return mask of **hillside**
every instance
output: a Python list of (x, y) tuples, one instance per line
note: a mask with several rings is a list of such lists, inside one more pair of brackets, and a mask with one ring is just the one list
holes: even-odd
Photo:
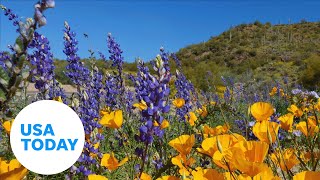
[[(295, 24), (291, 24), (271, 25), (270, 23), (262, 24), (259, 21), (251, 24), (242, 24), (232, 28), (215, 37), (213, 37), (206, 42), (195, 44), (181, 49), (176, 53), (182, 62), (183, 70), (186, 75), (198, 88), (207, 89), (208, 86), (206, 78), (210, 78), (209, 82), (217, 85), (222, 84), (220, 76), (226, 76), (233, 77), (235, 81), (245, 83), (258, 82), (258, 85), (262, 87), (269, 82), (283, 81), (286, 76), (291, 84), (299, 83), (308, 88), (320, 87), (320, 22), (302, 22)], [(56, 61), (56, 73), (60, 81), (65, 84), (68, 82), (63, 73), (65, 69), (66, 61)], [(124, 72), (135, 72), (136, 68), (135, 63), (124, 63)], [(96, 61), (97, 66), (104, 71), (110, 62)], [(172, 60), (172, 72), (174, 72), (175, 66)], [(87, 60), (83, 60), (87, 65), (91, 63)]]
[(238, 81), (243, 82), (258, 81), (262, 85), (269, 81), (282, 80), (286, 75), (291, 83), (300, 83), (307, 87), (311, 88), (315, 85), (320, 85), (320, 22), (303, 22), (295, 24), (285, 25), (271, 25), (270, 23), (262, 24), (259, 21), (252, 24), (242, 24), (228, 30), (217, 36), (212, 38), (206, 42), (189, 46), (180, 50), (177, 54), (180, 59), (182, 59), (185, 73), (197, 86), (206, 89), (207, 87), (205, 78), (208, 70), (212, 72), (215, 85), (220, 83), (220, 76), (232, 76)]

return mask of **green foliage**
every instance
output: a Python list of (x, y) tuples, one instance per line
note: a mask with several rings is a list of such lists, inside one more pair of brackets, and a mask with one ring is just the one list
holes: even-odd
[[(186, 75), (196, 87), (204, 90), (208, 90), (207, 78), (211, 79), (212, 84), (210, 86), (222, 84), (219, 76), (233, 76), (237, 82), (245, 82), (247, 72), (253, 72), (252, 80), (256, 79), (261, 80), (260, 86), (277, 81), (281, 81), (285, 75), (292, 84), (299, 83), (308, 88), (313, 88), (320, 83), (315, 77), (319, 77), (319, 60), (317, 61), (318, 56), (316, 55), (320, 46), (319, 42), (320, 38), (320, 22), (303, 22), (296, 24), (285, 25), (285, 24), (278, 25), (264, 24), (257, 21), (252, 24), (242, 24), (228, 30), (204, 43), (196, 44), (180, 49), (177, 54), (182, 63), (182, 68)], [(55, 62), (57, 79), (64, 84), (70, 84), (69, 79), (64, 75), (65, 67), (67, 62), (63, 60), (56, 60)], [(95, 60), (95, 65), (104, 73), (112, 69), (110, 61)], [(136, 72), (137, 68), (135, 62), (131, 63), (124, 63), (124, 72), (129, 73)], [(175, 64), (171, 59), (170, 64), (171, 69), (175, 72)], [(81, 60), (88, 66), (91, 66), (88, 59)], [(208, 71), (212, 72), (213, 77), (206, 76)]]
[(312, 55), (312, 56), (305, 60), (305, 68), (302, 73), (302, 76), (300, 76), (300, 80), (303, 85), (309, 88), (311, 88), (316, 86), (319, 87), (320, 85), (320, 56), (318, 55)]
[[(257, 21), (252, 24), (242, 24), (228, 30), (217, 36), (212, 38), (206, 42), (192, 45), (182, 49), (177, 53), (179, 58), (182, 60), (183, 68), (186, 72), (187, 77), (199, 88), (205, 89), (205, 72), (210, 71), (215, 75), (215, 85), (220, 83), (218, 80), (222, 74), (228, 74), (233, 77), (239, 82), (244, 82), (245, 74), (251, 71), (255, 72), (252, 78), (261, 80), (266, 83), (261, 83), (261, 85), (272, 82), (281, 80), (283, 76), (287, 76), (292, 84), (302, 82), (307, 88), (313, 88), (316, 84), (308, 84), (308, 80), (299, 80), (298, 76), (303, 77), (303, 69), (307, 68), (303, 60), (308, 58), (312, 55), (317, 53), (320, 46), (319, 42), (320, 38), (320, 22), (304, 22), (288, 25), (284, 24), (278, 25), (272, 25), (269, 23), (263, 24)], [(312, 82), (312, 77), (319, 77), (319, 69), (314, 67), (311, 72), (308, 71), (306, 75), (311, 77), (310, 82)]]

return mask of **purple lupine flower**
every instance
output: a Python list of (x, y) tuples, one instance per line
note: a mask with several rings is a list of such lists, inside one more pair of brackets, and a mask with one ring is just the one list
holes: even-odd
[(118, 87), (120, 91), (119, 91), (121, 94), (122, 96), (124, 92), (124, 83), (122, 78), (122, 74), (124, 59), (122, 55), (123, 51), (120, 48), (120, 46), (114, 39), (109, 32), (108, 37), (108, 46), (110, 55), (109, 59), (112, 60), (112, 66), (117, 68), (118, 73), (116, 78), (117, 78)]
[[(147, 109), (141, 111), (141, 120), (142, 124), (139, 129), (139, 133), (135, 137), (136, 141), (144, 143), (148, 147), (154, 140), (154, 136), (159, 137), (161, 141), (161, 139), (164, 134), (164, 130), (158, 126), (154, 126), (154, 121), (161, 125), (164, 119), (163, 115), (169, 112), (170, 107), (167, 103), (168, 97), (170, 92), (169, 85), (170, 77), (170, 73), (168, 64), (167, 59), (168, 61), (167, 53), (164, 53), (164, 49), (161, 49), (162, 58), (159, 54), (153, 64), (154, 66), (153, 68), (156, 72), (156, 76), (152, 75), (149, 70), (143, 62), (144, 61), (139, 60), (138, 65), (138, 70), (137, 77), (130, 77), (133, 81), (135, 85), (136, 99), (140, 102), (144, 101), (147, 105)], [(135, 151), (141, 155), (142, 163), (145, 163), (148, 155), (147, 148), (141, 153), (141, 149), (140, 148)], [(140, 169), (141, 173), (144, 169)]]
[(171, 56), (175, 62), (177, 66), (177, 70), (178, 69), (181, 71), (182, 66), (181, 63), (180, 59), (177, 57), (175, 53), (172, 53)]
[(296, 95), (302, 93), (302, 90), (300, 89), (294, 89), (291, 91), (293, 95)]
[(62, 99), (64, 103), (66, 103), (66, 99), (65, 90), (62, 88), (61, 83), (60, 83), (54, 78), (53, 77), (53, 81), (50, 85), (49, 90), (49, 94), (48, 94), (50, 99), (53, 99), (55, 97), (61, 97), (61, 99)]
[[(189, 86), (190, 84), (190, 89), (192, 93), (193, 98), (195, 102), (197, 108), (201, 108), (202, 107), (199, 100), (199, 96), (198, 93), (195, 88), (193, 84), (190, 82)], [(218, 102), (217, 100), (216, 102)]]
[(229, 87), (227, 86), (225, 91), (224, 94), (224, 99), (226, 103), (229, 103), (231, 99), (231, 95)]
[(71, 31), (71, 29), (67, 22), (65, 22), (64, 37), (64, 48), (63, 52), (67, 55), (67, 60), (69, 64), (66, 66), (67, 72), (65, 72), (66, 76), (69, 77), (73, 84), (74, 84), (79, 87), (83, 87), (86, 86), (86, 83), (89, 82), (88, 77), (90, 77), (90, 71), (86, 68), (84, 66), (77, 54), (78, 48), (78, 42), (75, 38), (76, 34), (75, 32)]
[(118, 100), (118, 94), (117, 81), (115, 77), (110, 74), (107, 73), (106, 75), (105, 88), (104, 86), (105, 94), (105, 99), (104, 99), (106, 106), (110, 107), (113, 110), (118, 108), (119, 104), (117, 98)]
[(177, 108), (176, 113), (177, 116), (179, 121), (186, 121), (185, 116), (186, 115), (188, 115), (190, 111), (191, 111), (193, 106), (192, 107), (191, 91), (192, 89), (191, 82), (187, 80), (183, 73), (182, 73), (177, 70), (176, 74), (176, 78), (175, 85), (177, 92), (175, 96), (177, 98), (181, 98), (185, 100), (185, 104), (183, 107), (179, 108)]
[(10, 61), (11, 59), (10, 60), (10, 55), (4, 52), (0, 52), (0, 67), (1, 67), (6, 70), (8, 69), (7, 64), (6, 66), (6, 61)]
[(254, 102), (256, 102), (260, 101), (260, 96), (256, 93), (254, 93)]
[(109, 32), (107, 42), (109, 50), (110, 55), (109, 59), (112, 61), (112, 67), (116, 67), (118, 72), (114, 72), (113, 75), (109, 74), (108, 73), (106, 78), (105, 93), (106, 91), (105, 98), (105, 104), (113, 110), (116, 109), (119, 109), (121, 104), (127, 100), (125, 98), (124, 100), (125, 91), (123, 78), (122, 77), (123, 63), (122, 49), (121, 51), (120, 46), (111, 35)]
[(132, 108), (134, 100), (134, 93), (128, 90), (124, 92), (126, 93), (125, 94), (126, 104), (125, 102), (126, 111), (130, 114), (131, 114), (133, 110)]
[(34, 7), (35, 9), (34, 15), (34, 19), (38, 22), (39, 27), (46, 25), (47, 21), (45, 16), (43, 15), (43, 11), (49, 8), (54, 8), (55, 6), (55, 1), (53, 0), (43, 0), (39, 1)]
[[(77, 45), (76, 34), (72, 32), (70, 26), (65, 22), (65, 33), (64, 37), (65, 41), (65, 47), (64, 52), (67, 56), (67, 60), (69, 63), (66, 68), (67, 70), (66, 74), (71, 80), (78, 88), (79, 106), (74, 108), (78, 114), (83, 124), (85, 133), (87, 138), (85, 142), (83, 153), (81, 155), (78, 160), (79, 166), (74, 170), (70, 169), (70, 173), (80, 173), (86, 176), (92, 174), (92, 170), (85, 167), (92, 167), (92, 163), (93, 164), (99, 167), (98, 160), (90, 156), (90, 154), (96, 154), (100, 159), (102, 156), (101, 152), (97, 149), (93, 146), (101, 141), (105, 137), (96, 130), (102, 127), (101, 126), (96, 119), (100, 118), (99, 117), (99, 103), (101, 94), (102, 84), (102, 76), (100, 72), (95, 68), (94, 68), (92, 72), (80, 62), (80, 59), (77, 54)], [(80, 89), (81, 86), (84, 89)]]
[(56, 81), (54, 71), (55, 67), (53, 63), (53, 55), (51, 51), (48, 39), (44, 36), (36, 32), (35, 32), (32, 40), (28, 47), (28, 48), (32, 49), (36, 49), (33, 52), (28, 58), (34, 67), (30, 72), (32, 76), (31, 81), (35, 83), (35, 88), (39, 90), (37, 97), (39, 99), (52, 99), (55, 97), (60, 96), (65, 103), (65, 96), (64, 91), (60, 84)]
[(99, 57), (100, 55), (101, 60), (107, 61), (106, 57), (105, 56), (102, 52), (98, 51)]
[[(170, 72), (169, 61), (169, 53), (165, 52), (164, 48), (162, 46), (160, 49), (160, 56), (163, 62), (163, 67), (167, 72)], [(170, 80), (170, 73), (169, 73), (169, 77), (168, 77)]]
[(123, 63), (124, 58), (122, 56), (123, 51), (120, 48), (120, 46), (111, 35), (111, 33), (109, 33), (108, 36), (108, 46), (110, 55), (109, 59), (113, 61), (112, 65), (113, 67), (117, 67), (119, 70), (119, 72), (122, 72), (123, 65), (124, 61)]
[(53, 55), (50, 51), (50, 48), (48, 39), (44, 36), (36, 32), (35, 31), (33, 39), (29, 45), (29, 48), (33, 48), (36, 50), (27, 58), (29, 58), (31, 63), (35, 68), (31, 70), (31, 74), (32, 76), (31, 81), (35, 83), (35, 88), (39, 90), (38, 98), (43, 99), (49, 99), (48, 95), (48, 91), (50, 87), (50, 84), (54, 83), (53, 82), (54, 76), (54, 72)]
[(100, 91), (99, 87), (101, 82), (96, 82), (100, 79), (96, 77), (101, 75), (96, 75), (92, 74), (90, 77), (90, 85), (86, 87), (86, 89), (81, 92), (82, 93), (78, 92), (80, 99), (79, 108), (76, 109), (84, 126), (86, 137), (90, 137), (85, 142), (84, 150), (80, 157), (78, 161), (81, 165), (78, 168), (78, 172), (83, 174), (86, 176), (93, 173), (91, 169), (83, 168), (81, 167), (89, 167), (93, 164), (99, 166), (98, 160), (90, 156), (90, 154), (96, 154), (100, 159), (102, 156), (101, 152), (97, 149), (95, 149), (94, 145), (100, 142), (104, 138), (102, 134), (95, 132), (102, 126), (95, 120), (99, 118), (99, 101)]
[(160, 159), (156, 159), (152, 161), (152, 162), (157, 170), (161, 169), (163, 167), (163, 163), (161, 159), (159, 158)]
[[(92, 80), (92, 84), (91, 85), (93, 89), (95, 96), (95, 97), (99, 102), (102, 94), (101, 90), (103, 89), (103, 85), (102, 80), (103, 82), (103, 76), (101, 72), (100, 73), (97, 67), (94, 67), (91, 73)], [(96, 109), (99, 110), (99, 109), (100, 108)]]
[[(95, 132), (102, 126), (95, 120), (99, 118), (99, 101), (101, 86), (101, 82), (98, 75), (92, 74), (89, 81), (92, 82), (85, 90), (81, 92), (78, 112), (81, 120), (84, 126), (86, 136), (89, 136), (89, 140), (85, 141), (85, 145), (84, 150), (82, 154), (79, 159), (79, 161), (83, 166), (88, 167), (93, 164), (99, 166), (98, 161), (90, 156), (90, 153), (97, 154), (100, 159), (102, 156), (101, 152), (94, 148), (95, 144), (100, 142), (104, 138), (101, 133)], [(89, 175), (87, 173), (91, 174), (91, 169), (81, 169), (80, 167), (80, 172), (85, 175)]]
[(175, 85), (177, 92), (175, 96), (177, 98), (181, 98), (185, 100), (185, 105), (182, 107), (177, 109), (176, 114), (178, 116), (178, 120), (181, 121), (185, 121), (185, 115), (188, 115), (192, 108), (192, 98), (191, 93), (192, 95), (193, 86), (191, 82), (187, 80), (187, 79), (183, 73), (182, 70), (181, 66), (181, 62), (175, 54), (171, 54), (172, 58), (174, 59), (177, 66), (180, 71), (178, 69), (176, 72), (176, 78)]
[(8, 9), (4, 7), (1, 8), (4, 10), (4, 15), (7, 16), (10, 21), (12, 21), (14, 26), (18, 26), (19, 24), (19, 19), (18, 15), (14, 14), (11, 9), (8, 8)]

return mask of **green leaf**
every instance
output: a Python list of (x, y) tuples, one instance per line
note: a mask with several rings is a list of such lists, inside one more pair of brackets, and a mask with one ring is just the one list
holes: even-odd
[(22, 73), (22, 77), (23, 79), (27, 79), (28, 78), (30, 74), (29, 71), (23, 71)]
[(20, 50), (24, 49), (24, 44), (21, 36), (19, 36), (16, 40), (15, 44), (16, 42), (16, 44), (20, 49)]
[(25, 61), (26, 60), (26, 56), (24, 54), (20, 56), (17, 66), (19, 69), (22, 69)]
[(0, 83), (5, 86), (7, 86), (9, 82), (9, 78), (10, 79), (7, 73), (2, 66), (1, 68), (0, 66)]
[(0, 90), (0, 102), (2, 102), (6, 100), (5, 92), (1, 89)]
[(6, 60), (5, 63), (6, 66), (9, 70), (12, 66), (12, 64), (10, 60)]

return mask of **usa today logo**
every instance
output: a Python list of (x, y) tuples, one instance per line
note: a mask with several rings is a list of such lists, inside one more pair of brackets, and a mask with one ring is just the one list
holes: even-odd
[(13, 153), (21, 164), (29, 170), (39, 174), (48, 175), (56, 174), (66, 170), (72, 166), (79, 158), (83, 150), (85, 137), (83, 125), (79, 117), (71, 108), (64, 104), (56, 101), (46, 100), (38, 101), (31, 104), (26, 107), (18, 114), (13, 123), (10, 135), (10, 141)]

